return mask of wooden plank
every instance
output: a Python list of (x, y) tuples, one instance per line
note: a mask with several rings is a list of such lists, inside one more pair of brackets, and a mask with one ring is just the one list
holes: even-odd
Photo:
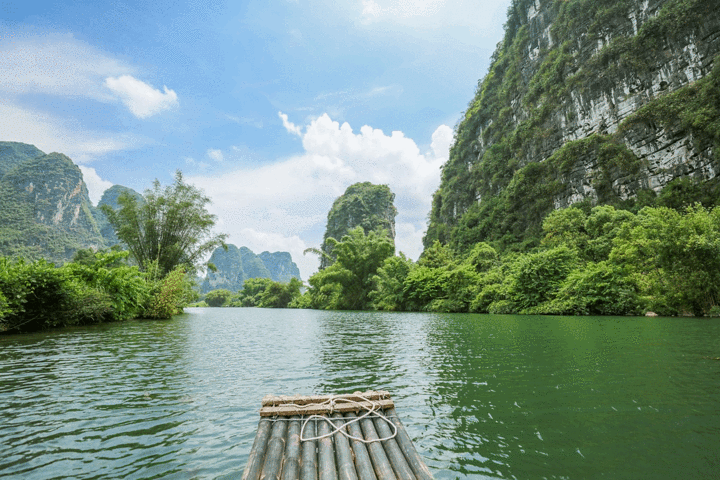
[[(284, 416), (303, 415), (317, 415), (330, 414), (336, 412), (344, 413), (349, 412), (357, 412), (364, 409), (369, 409), (373, 407), (372, 402), (361, 402), (357, 403), (338, 403), (333, 406), (329, 405), (308, 405), (310, 404), (295, 406), (265, 406), (260, 411), (260, 417)], [(382, 409), (393, 408), (394, 404), (391, 399), (375, 400), (375, 404), (379, 406), (375, 409)]]
[[(382, 441), (383, 446), (386, 454), (396, 475), (399, 480), (416, 480), (415, 476), (407, 462), (395, 438), (389, 438), (391, 439)], [(393, 430), (387, 422), (382, 418), (378, 417), (374, 417), (373, 421), (379, 436), (382, 438), (388, 438), (392, 436)]]
[[(377, 480), (366, 445), (366, 444), (357, 440), (351, 439), (350, 441), (355, 459), (356, 468), (359, 480)], [(359, 422), (348, 423), (347, 428), (351, 436), (358, 438), (364, 438), (362, 430)], [(358, 417), (353, 413), (347, 413), (344, 417), (348, 420), (356, 419)]]
[(337, 467), (339, 480), (358, 480), (358, 478), (353, 460), (353, 457), (348, 438), (344, 434), (347, 430), (344, 426), (345, 420), (340, 412), (332, 414), (334, 426), (342, 428), (334, 436), (334, 441)]
[(271, 431), (272, 421), (265, 419), (261, 419), (259, 423), (257, 431), (252, 448), (251, 449), (246, 467), (243, 473), (242, 480), (258, 480), (260, 475), (261, 469), (263, 465), (269, 436)]
[(287, 429), (287, 422), (284, 421), (274, 422), (274, 423), (268, 444), (260, 480), (279, 480), (280, 476), (283, 457), (285, 446), (285, 436)]
[[(318, 454), (319, 480), (338, 480), (335, 459), (333, 440), (332, 436), (327, 436), (318, 440)], [(317, 436), (329, 435), (332, 428), (328, 421), (320, 420), (317, 427)]]
[(357, 401), (363, 401), (363, 398), (370, 400), (390, 399), (390, 393), (386, 391), (367, 391), (365, 392), (356, 392), (351, 394), (333, 395), (316, 395), (306, 396), (300, 395), (284, 396), (266, 395), (262, 400), (262, 406), (276, 406), (284, 404), (290, 404), (301, 405), (326, 402), (332, 398), (338, 399), (339, 398)]
[(300, 468), (300, 435), (301, 423), (299, 417), (294, 417), (294, 421), (289, 422), (284, 464), (283, 463), (282, 477), (281, 475), (282, 480), (298, 480)]
[(365, 418), (360, 421), (365, 440), (377, 440), (367, 445), (372, 462), (378, 480), (396, 480), (396, 477), (382, 444), (379, 440), (379, 437), (375, 429), (373, 422), (370, 418)]
[(395, 408), (386, 411), (386, 416), (394, 423), (398, 430), (397, 434), (395, 438), (407, 461), (416, 477), (420, 480), (433, 480), (433, 475), (420, 456), (417, 452), (413, 443), (403, 425), (398, 417)]
[[(302, 455), (301, 480), (318, 480), (317, 461), (316, 441), (312, 440), (308, 440), (301, 443)], [(316, 436), (316, 423), (314, 420), (306, 421), (302, 434), (303, 438), (312, 438)]]

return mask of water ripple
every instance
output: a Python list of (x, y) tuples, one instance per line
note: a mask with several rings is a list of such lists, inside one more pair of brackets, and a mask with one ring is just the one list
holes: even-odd
[(132, 322), (0, 338), (0, 476), (25, 479), (232, 478), (241, 473), (253, 441), (261, 398), (266, 394), (344, 392), (373, 388), (391, 390), (406, 429), (437, 478), (583, 478), (605, 476), (612, 478), (710, 478), (716, 472), (720, 438), (720, 362), (715, 361), (720, 323), (702, 320), (401, 314), (243, 309), (199, 309), (168, 322)]

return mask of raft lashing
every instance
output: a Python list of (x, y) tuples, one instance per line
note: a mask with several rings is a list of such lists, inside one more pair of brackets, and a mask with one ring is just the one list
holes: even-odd
[(341, 395), (296, 396), (267, 396), (263, 398), (259, 424), (242, 480), (431, 480), (433, 476), (419, 455), (398, 417), (389, 394), (383, 390)]

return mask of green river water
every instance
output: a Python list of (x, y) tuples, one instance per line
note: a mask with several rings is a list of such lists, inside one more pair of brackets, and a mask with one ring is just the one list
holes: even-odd
[(138, 321), (0, 338), (0, 477), (30, 479), (237, 478), (241, 475), (254, 438), (261, 398), (267, 394), (343, 393), (369, 389), (390, 390), (404, 425), (436, 478), (611, 478), (720, 479), (720, 320), (677, 318), (499, 316), (195, 308), (169, 321)]

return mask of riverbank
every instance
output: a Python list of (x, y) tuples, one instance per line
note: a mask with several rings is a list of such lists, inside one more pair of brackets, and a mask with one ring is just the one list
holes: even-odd
[(73, 262), (57, 267), (42, 260), (30, 262), (0, 258), (0, 334), (28, 332), (61, 327), (121, 321), (137, 318), (168, 318), (180, 312), (192, 293), (184, 271), (179, 268), (162, 278), (154, 271), (140, 272), (138, 267), (126, 264), (127, 252), (111, 251), (92, 254), (81, 262)]

